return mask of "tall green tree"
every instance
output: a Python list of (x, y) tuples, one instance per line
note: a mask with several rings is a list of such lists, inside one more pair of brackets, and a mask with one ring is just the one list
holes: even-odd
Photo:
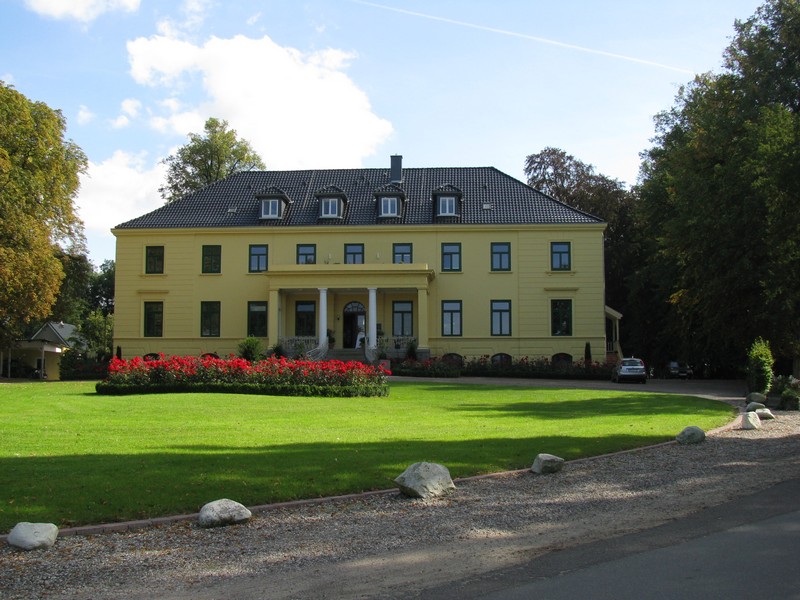
[(637, 289), (651, 291), (650, 306), (663, 317), (662, 329), (686, 359), (729, 367), (742, 366), (749, 343), (758, 336), (769, 340), (777, 354), (796, 357), (800, 354), (800, 284), (795, 274), (800, 266), (800, 214), (796, 209), (800, 193), (800, 65), (800, 3), (795, 0), (768, 0), (749, 20), (735, 23), (736, 34), (726, 52), (723, 73), (701, 75), (681, 90), (673, 107), (657, 116), (656, 145), (645, 154), (640, 186), (641, 214), (649, 245), (638, 274)]
[(86, 170), (87, 162), (85, 155), (75, 143), (65, 138), (66, 122), (62, 114), (43, 103), (30, 100), (0, 80), (0, 282), (0, 342), (8, 343), (18, 338), (25, 326), (33, 320), (45, 318), (54, 304), (64, 275), (62, 265), (56, 255), (59, 246), (78, 253), (84, 246), (82, 223), (75, 213), (74, 198), (79, 186), (79, 175)]
[(91, 310), (99, 310), (106, 316), (114, 312), (115, 276), (115, 261), (110, 259), (104, 261), (97, 270), (96, 269), (90, 277), (89, 288), (89, 303)]
[(236, 130), (228, 129), (228, 121), (209, 118), (204, 125), (204, 134), (190, 134), (188, 143), (180, 148), (176, 153), (166, 158), (163, 162), (167, 167), (167, 183), (158, 189), (167, 204), (237, 172), (265, 168), (263, 161), (246, 140), (237, 138)]

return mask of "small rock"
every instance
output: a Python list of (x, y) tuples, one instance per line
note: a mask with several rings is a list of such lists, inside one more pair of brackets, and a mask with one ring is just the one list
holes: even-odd
[(21, 522), (16, 524), (7, 537), (7, 541), (9, 545), (25, 550), (46, 549), (51, 547), (55, 544), (59, 531), (56, 525), (49, 523), (39, 523)]
[(447, 468), (440, 464), (425, 462), (419, 462), (411, 465), (399, 476), (394, 480), (400, 490), (405, 496), (421, 498), (431, 498), (446, 495), (456, 489)]
[(247, 521), (251, 518), (252, 514), (246, 507), (235, 501), (228, 499), (220, 499), (206, 504), (201, 508), (198, 519), (198, 525), (203, 528), (210, 528), (242, 523)]
[(531, 468), (534, 473), (545, 474), (555, 473), (561, 471), (565, 462), (564, 459), (554, 455), (545, 453), (541, 453), (537, 455)]
[(775, 415), (767, 408), (757, 409), (755, 412), (761, 420), (770, 420), (775, 419)]
[(761, 420), (756, 412), (745, 412), (742, 416), (742, 429), (748, 430), (757, 429), (761, 428)]
[(753, 412), (759, 409), (762, 409), (767, 407), (762, 403), (756, 402), (749, 402), (745, 408), (745, 412)]
[(694, 426), (688, 426), (681, 431), (676, 437), (676, 440), (681, 444), (694, 444), (699, 443), (705, 440), (705, 432), (700, 427)]
[(756, 392), (750, 392), (746, 397), (746, 403), (751, 403), (755, 402), (756, 403), (765, 404), (766, 400), (766, 395)]

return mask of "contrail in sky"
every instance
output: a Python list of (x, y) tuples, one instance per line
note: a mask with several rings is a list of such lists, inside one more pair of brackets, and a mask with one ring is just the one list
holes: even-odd
[(641, 64), (693, 75), (693, 71), (656, 62), (638, 58), (585, 47), (540, 37), (456, 20), (383, 5), (363, 0), (351, 0), (351, 2), (363, 5), (413, 16), (460, 26), (529, 40), (541, 43), (578, 51)]

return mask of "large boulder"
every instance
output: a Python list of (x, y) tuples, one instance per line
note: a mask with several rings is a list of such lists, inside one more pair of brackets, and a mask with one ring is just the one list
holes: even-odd
[(750, 392), (746, 397), (746, 403), (758, 403), (762, 405), (766, 403), (766, 395), (756, 392)]
[(742, 416), (742, 429), (748, 430), (757, 429), (761, 428), (761, 422), (760, 418), (756, 412), (745, 412)]
[(246, 507), (235, 501), (228, 499), (220, 499), (206, 504), (201, 508), (198, 519), (198, 525), (203, 528), (208, 528), (224, 526), (246, 522), (251, 518), (252, 514)]
[(762, 421), (765, 420), (771, 420), (775, 419), (775, 415), (767, 408), (758, 409), (754, 411)]
[(767, 407), (762, 403), (756, 402), (749, 402), (745, 408), (745, 412), (754, 412), (760, 409), (763, 409)]
[(59, 529), (56, 525), (49, 523), (39, 523), (21, 522), (16, 524), (7, 537), (7, 543), (12, 546), (25, 550), (47, 549), (51, 547), (55, 544), (58, 534)]
[(425, 499), (447, 495), (456, 489), (447, 468), (440, 464), (425, 462), (419, 462), (413, 464), (394, 480), (401, 492), (406, 496)]
[(688, 426), (681, 431), (676, 437), (676, 440), (681, 444), (694, 444), (702, 442), (705, 440), (705, 433), (699, 426)]
[(534, 473), (545, 474), (555, 473), (561, 471), (565, 462), (563, 458), (551, 454), (541, 453), (536, 456), (531, 469)]

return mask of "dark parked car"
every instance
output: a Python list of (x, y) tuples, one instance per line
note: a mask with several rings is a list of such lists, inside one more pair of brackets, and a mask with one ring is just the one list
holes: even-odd
[(693, 369), (685, 363), (676, 361), (670, 361), (667, 366), (667, 377), (672, 378), (690, 379), (693, 375)]
[(612, 375), (612, 381), (617, 382), (621, 382), (627, 380), (638, 381), (645, 384), (647, 380), (647, 373), (645, 365), (641, 359), (635, 358), (623, 358), (614, 368)]

